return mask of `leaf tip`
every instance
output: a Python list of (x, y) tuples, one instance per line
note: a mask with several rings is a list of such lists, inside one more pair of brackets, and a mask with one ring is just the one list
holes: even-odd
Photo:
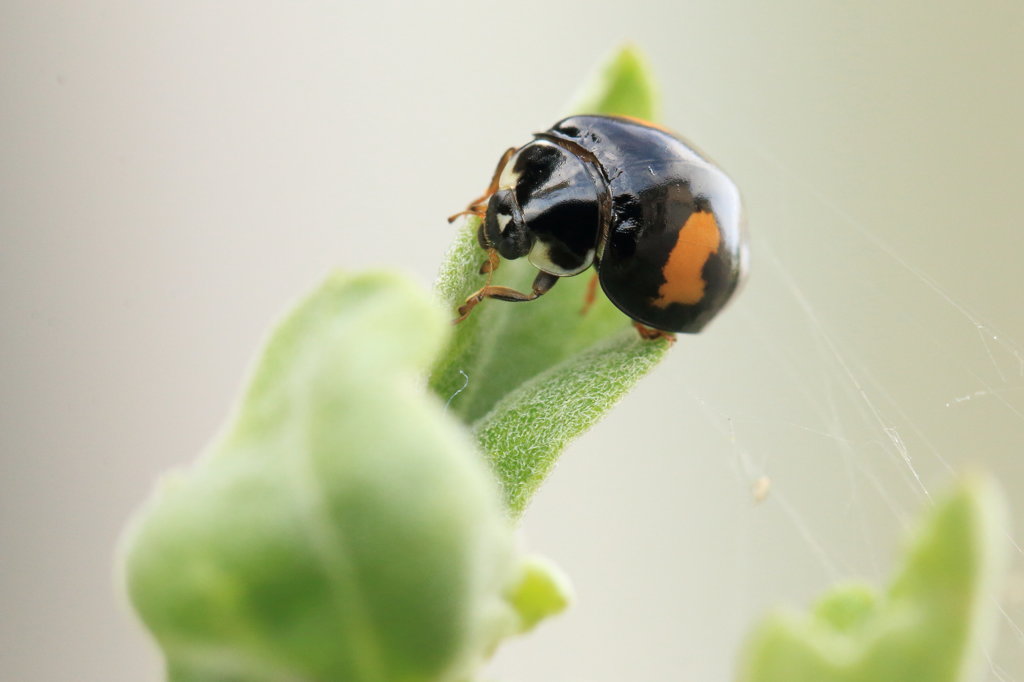
[(623, 115), (656, 122), (660, 117), (660, 100), (657, 84), (647, 58), (643, 51), (632, 42), (625, 42), (610, 53), (584, 81), (584, 85), (578, 90), (568, 109), (569, 114), (584, 114)]
[(563, 612), (573, 602), (573, 591), (567, 576), (556, 566), (548, 560), (538, 556), (531, 556), (524, 559), (522, 576), (508, 597), (520, 620), (520, 632), (531, 631), (540, 621)]

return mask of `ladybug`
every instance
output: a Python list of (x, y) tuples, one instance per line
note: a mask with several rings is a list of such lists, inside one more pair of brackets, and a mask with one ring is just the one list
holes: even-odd
[[(468, 298), (459, 309), (459, 323), (486, 297), (507, 301), (532, 301), (549, 291), (561, 277), (575, 276), (593, 266), (605, 295), (627, 315), (645, 338), (670, 337), (672, 332), (694, 333), (700, 331), (728, 301), (745, 275), (747, 256), (741, 200), (737, 188), (725, 173), (679, 137), (651, 123), (627, 117), (580, 115), (563, 119), (522, 147), (508, 149), (499, 162), (487, 192), (455, 217), (469, 213), (482, 218), (477, 240), (489, 256), (480, 272), (491, 273), (503, 259), (527, 258), (539, 271), (528, 294), (488, 283)], [(592, 282), (588, 303), (592, 301), (596, 284)]]

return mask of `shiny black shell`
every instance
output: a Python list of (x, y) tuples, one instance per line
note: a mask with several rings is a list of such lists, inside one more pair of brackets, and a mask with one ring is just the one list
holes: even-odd
[(747, 260), (741, 200), (736, 186), (720, 169), (672, 133), (639, 120), (600, 116), (574, 116), (561, 121), (537, 138), (577, 145), (598, 165), (608, 189), (608, 214), (600, 227), (595, 262), (602, 288), (610, 300), (629, 317), (659, 330), (690, 333), (700, 331), (733, 295), (743, 277)]
[(492, 182), (478, 235), (482, 247), (510, 260), (525, 257), (542, 272), (531, 295), (486, 286), (462, 314), (486, 296), (511, 300), (532, 300), (546, 292), (561, 277), (574, 276), (595, 265), (603, 291), (618, 308), (639, 323), (668, 332), (699, 332), (729, 300), (743, 278), (747, 260), (740, 195), (734, 184), (722, 171), (674, 134), (646, 122), (628, 118), (585, 115), (564, 119), (529, 143), (504, 155)]

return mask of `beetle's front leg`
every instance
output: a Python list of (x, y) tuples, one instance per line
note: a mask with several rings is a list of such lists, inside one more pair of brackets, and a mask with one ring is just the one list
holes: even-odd
[(487, 298), (492, 298), (505, 301), (514, 302), (532, 301), (536, 299), (550, 290), (558, 280), (558, 276), (543, 272), (539, 272), (532, 285), (532, 293), (527, 294), (502, 286), (485, 286), (467, 298), (465, 302), (458, 310), (459, 317), (452, 323), (456, 324), (466, 319), (474, 307)]
[[(487, 249), (488, 259), (481, 264), (479, 271), (480, 274), (491, 274), (497, 269), (500, 263), (500, 257), (496, 249), (492, 248)], [(488, 284), (491, 282), (488, 278)]]
[(517, 148), (513, 147), (506, 150), (500, 159), (495, 170), (490, 183), (485, 193), (471, 202), (466, 209), (448, 217), (449, 224), (459, 217), (465, 215), (475, 215), (483, 219), (486, 212), (487, 200), (497, 191), (501, 175), (505, 167)]

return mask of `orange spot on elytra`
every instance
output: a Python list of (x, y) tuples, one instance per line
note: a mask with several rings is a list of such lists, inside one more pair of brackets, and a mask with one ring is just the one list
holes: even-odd
[(658, 289), (659, 296), (650, 302), (655, 306), (663, 309), (674, 303), (693, 305), (697, 303), (703, 298), (706, 284), (702, 276), (702, 270), (709, 257), (718, 251), (720, 243), (720, 231), (712, 213), (703, 211), (694, 211), (680, 230), (675, 244), (663, 269), (664, 284)]

